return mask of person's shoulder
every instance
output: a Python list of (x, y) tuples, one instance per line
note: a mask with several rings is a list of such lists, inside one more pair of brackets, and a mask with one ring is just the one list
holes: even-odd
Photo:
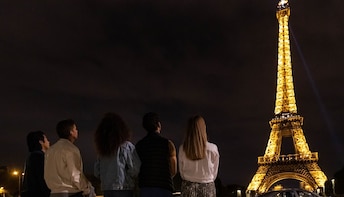
[(175, 145), (172, 141), (172, 140), (167, 139), (169, 147), (171, 147), (175, 148)]
[(55, 146), (53, 147), (64, 147), (73, 145), (74, 144), (67, 139), (60, 138), (61, 139), (57, 140), (52, 146), (49, 147)]
[(168, 143), (169, 146), (171, 146), (175, 147), (175, 145), (173, 141), (169, 139), (166, 139)]
[(218, 151), (218, 148), (216, 144), (209, 142), (207, 142), (207, 149), (213, 151)]
[[(80, 153), (80, 149), (72, 142), (67, 139), (61, 139), (56, 142), (56, 145), (58, 146), (55, 147), (56, 151), (61, 152), (67, 152)], [(50, 149), (49, 147), (48, 151)]]
[(33, 158), (44, 158), (44, 152), (42, 151), (34, 151), (30, 153), (30, 157)]
[(40, 150), (34, 150), (36, 151), (32, 151), (31, 154), (32, 155), (44, 155), (44, 152)]
[(123, 143), (127, 146), (134, 146), (134, 144), (130, 141), (126, 141)]
[(168, 143), (172, 143), (173, 145), (173, 141), (172, 140), (167, 138), (168, 137), (163, 136), (160, 134), (161, 135), (156, 135), (163, 141), (167, 141)]
[(142, 149), (140, 148), (146, 146), (144, 145), (146, 140), (145, 141), (145, 137), (141, 139), (135, 144), (135, 148), (138, 149)]
[(125, 141), (122, 145), (121, 143), (121, 147), (124, 149), (131, 150), (135, 148), (135, 145), (131, 142), (129, 141)]

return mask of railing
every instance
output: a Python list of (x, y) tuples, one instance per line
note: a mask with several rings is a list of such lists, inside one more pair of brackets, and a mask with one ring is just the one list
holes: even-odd
[(264, 164), (280, 162), (293, 161), (318, 161), (318, 154), (317, 152), (313, 152), (309, 154), (293, 154), (283, 155), (272, 157), (262, 156), (258, 157), (258, 164)]

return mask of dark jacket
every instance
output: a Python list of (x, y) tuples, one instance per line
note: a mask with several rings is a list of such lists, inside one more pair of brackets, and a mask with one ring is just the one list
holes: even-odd
[(49, 197), (50, 193), (50, 189), (47, 186), (44, 179), (44, 152), (40, 151), (32, 151), (26, 160), (25, 167), (22, 192), (22, 197)]
[(145, 137), (136, 144), (136, 149), (141, 161), (141, 166), (139, 174), (139, 187), (155, 187), (162, 188), (168, 190), (172, 192), (173, 190), (173, 185), (172, 178), (170, 170), (170, 154), (169, 143), (168, 139), (162, 137), (159, 133), (155, 132), (149, 132)]

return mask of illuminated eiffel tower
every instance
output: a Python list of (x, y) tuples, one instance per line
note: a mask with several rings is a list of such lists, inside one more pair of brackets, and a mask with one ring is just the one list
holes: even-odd
[[(290, 14), (290, 8), (288, 0), (279, 0), (277, 7), (276, 15), (279, 23), (278, 56), (277, 90), (276, 95), (275, 112), (275, 116), (270, 122), (271, 132), (264, 156), (258, 157), (258, 168), (248, 187), (246, 192), (248, 195), (266, 193), (276, 183), (282, 180), (290, 179), (299, 181), (301, 188), (312, 191), (322, 192), (327, 178), (318, 165), (318, 153), (310, 151), (302, 129), (303, 121), (303, 117), (297, 114), (297, 110), (294, 92), (291, 58), (289, 35), (288, 22)], [(281, 155), (282, 138), (292, 138), (295, 152), (287, 155)]]

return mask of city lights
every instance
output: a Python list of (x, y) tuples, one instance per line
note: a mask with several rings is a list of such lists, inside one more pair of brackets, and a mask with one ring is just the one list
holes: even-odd
[(4, 193), (6, 192), (4, 188), (5, 187), (0, 187), (0, 193), (1, 197), (5, 197), (6, 194)]
[(25, 174), (20, 172), (20, 171), (15, 170), (11, 173), (13, 174), (11, 175), (18, 176), (18, 197), (20, 197), (21, 189), (21, 176), (22, 176)]

